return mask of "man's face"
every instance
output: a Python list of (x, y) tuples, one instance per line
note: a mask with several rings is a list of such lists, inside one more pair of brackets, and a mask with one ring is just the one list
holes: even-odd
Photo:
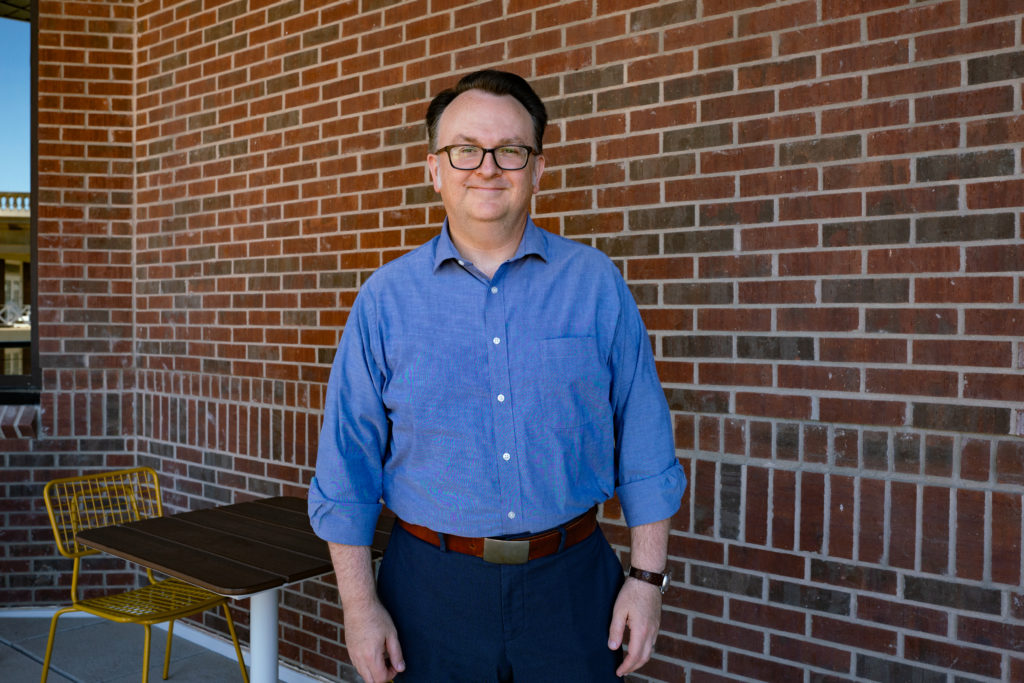
[[(482, 166), (472, 171), (459, 170), (452, 167), (446, 153), (428, 154), (428, 163), (435, 190), (440, 193), (451, 225), (459, 229), (474, 222), (493, 222), (515, 227), (525, 224), (532, 194), (539, 189), (538, 182), (544, 167), (544, 158), (531, 155), (526, 167), (520, 170), (509, 171), (498, 168), (492, 154), (486, 154)], [(535, 147), (532, 120), (524, 107), (512, 96), (498, 96), (479, 90), (470, 90), (456, 97), (444, 111), (438, 123), (437, 148), (455, 144), (470, 144), (488, 148), (514, 144)]]

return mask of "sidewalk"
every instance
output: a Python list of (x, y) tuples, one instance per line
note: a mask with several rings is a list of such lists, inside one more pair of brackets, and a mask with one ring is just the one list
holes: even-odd
[[(52, 683), (97, 683), (101, 682), (138, 683), (141, 679), (144, 629), (138, 624), (120, 624), (97, 618), (73, 613), (60, 617), (48, 681)], [(8, 683), (37, 683), (40, 679), (52, 610), (0, 609), (0, 679)], [(184, 624), (176, 622), (168, 681), (172, 683), (228, 683), (242, 680), (231, 643)], [(154, 683), (161, 681), (167, 630), (154, 625), (150, 657), (149, 680)], [(280, 674), (280, 683), (322, 683), (323, 680), (282, 666)]]

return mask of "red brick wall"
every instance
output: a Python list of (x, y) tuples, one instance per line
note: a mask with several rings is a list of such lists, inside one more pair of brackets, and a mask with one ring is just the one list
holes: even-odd
[[(430, 97), (468, 69), (498, 65), (526, 75), (549, 103), (548, 170), (534, 208), (539, 224), (603, 249), (622, 266), (648, 322), (691, 486), (674, 526), (670, 550), (677, 579), (667, 598), (657, 656), (642, 672), (651, 680), (946, 680), (947, 671), (979, 681), (1024, 679), (1021, 573), (1024, 466), (1024, 233), (1023, 7), (1012, 0), (685, 0), (681, 2), (250, 2), (40, 2), (40, 311), (45, 390), (35, 438), (5, 440), (4, 596), (7, 603), (55, 601), (52, 553), (33, 496), (53, 472), (139, 461), (160, 468), (172, 507), (189, 508), (268, 494), (303, 492), (313, 464), (326, 372), (353, 296), (368, 272), (435, 234), (442, 212), (425, 174), (424, 108)], [(336, 675), (343, 659), (334, 591), (327, 580), (309, 582), (285, 594), (282, 654), (305, 666)], [(607, 529), (616, 541), (626, 538), (614, 506), (606, 507)]]

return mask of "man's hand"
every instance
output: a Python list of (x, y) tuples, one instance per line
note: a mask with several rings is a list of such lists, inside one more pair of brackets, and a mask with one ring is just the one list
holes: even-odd
[(351, 661), (359, 673), (367, 683), (385, 683), (406, 668), (393, 620), (377, 597), (369, 547), (328, 543), (335, 571), (344, 617), (345, 639)]
[(346, 644), (353, 664), (366, 683), (385, 683), (404, 670), (405, 666), (395, 627), (389, 614), (379, 601), (373, 600), (357, 608), (350, 606), (344, 610), (344, 627)]
[(661, 610), (661, 592), (656, 586), (628, 578), (619, 593), (614, 606), (609, 634), (608, 647), (613, 650), (618, 649), (624, 642), (625, 629), (629, 630), (628, 652), (615, 674), (620, 677), (637, 670), (649, 660), (654, 650), (654, 645), (659, 629)]

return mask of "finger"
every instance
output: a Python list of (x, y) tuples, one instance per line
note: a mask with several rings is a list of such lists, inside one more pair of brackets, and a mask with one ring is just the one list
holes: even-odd
[(389, 671), (390, 677), (405, 670), (405, 663), (401, 647), (396, 634), (390, 634), (386, 640), (387, 657), (390, 661), (391, 667)]
[(625, 631), (626, 621), (625, 615), (621, 614), (619, 610), (614, 610), (613, 615), (609, 630), (608, 647), (611, 650), (617, 650), (622, 644)]
[(617, 673), (620, 677), (640, 669), (650, 658), (653, 653), (654, 634), (643, 628), (636, 629), (631, 627), (629, 640), (628, 653), (618, 669)]

